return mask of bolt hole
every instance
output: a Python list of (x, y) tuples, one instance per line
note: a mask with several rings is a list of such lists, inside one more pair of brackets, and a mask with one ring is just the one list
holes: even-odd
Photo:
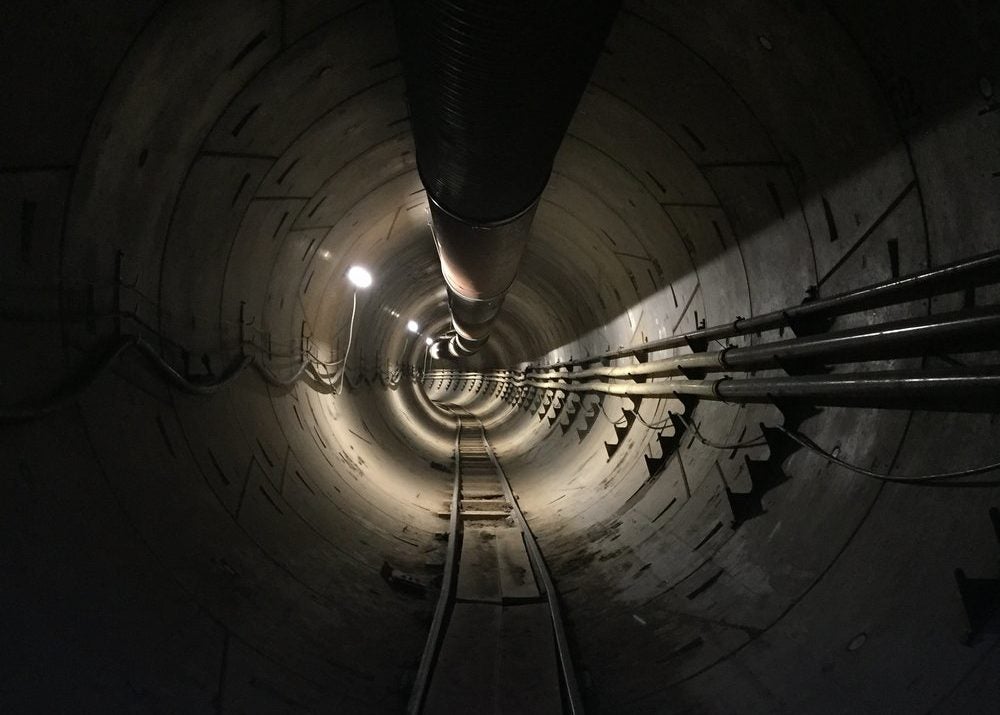
[(867, 639), (867, 634), (863, 632), (855, 636), (850, 642), (847, 647), (848, 652), (854, 652), (858, 650), (866, 643)]
[(140, 168), (144, 166), (147, 160), (148, 156), (148, 148), (143, 148), (139, 156), (138, 161), (138, 165)]

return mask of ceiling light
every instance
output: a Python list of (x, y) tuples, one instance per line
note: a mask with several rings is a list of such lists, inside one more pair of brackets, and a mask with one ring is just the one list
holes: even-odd
[(426, 345), (430, 346), (434, 343), (434, 339), (430, 337), (427, 337), (425, 341)]
[(415, 333), (419, 333), (419, 325), (413, 320), (409, 320), (406, 327), (410, 332)]
[(354, 265), (350, 267), (347, 273), (347, 277), (353, 285), (359, 288), (367, 288), (371, 285), (373, 280), (370, 272), (361, 266)]

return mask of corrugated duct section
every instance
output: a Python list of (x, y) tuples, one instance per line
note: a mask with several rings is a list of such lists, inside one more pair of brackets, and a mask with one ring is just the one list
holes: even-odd
[(428, 194), (434, 238), (448, 290), (453, 332), (432, 349), (433, 356), (463, 357), (477, 352), (488, 340), (493, 322), (516, 275), (538, 200), (551, 174), (552, 162), (617, 11), (619, 3), (555, 1), (549, 2), (396, 2), (396, 13), (420, 175)]
[(432, 2), (396, 2), (395, 7), (420, 173), (429, 194), (448, 212), (472, 223), (485, 224), (505, 220), (524, 211), (538, 198), (548, 179), (553, 160), (620, 3), (570, 0), (508, 2), (439, 0)]

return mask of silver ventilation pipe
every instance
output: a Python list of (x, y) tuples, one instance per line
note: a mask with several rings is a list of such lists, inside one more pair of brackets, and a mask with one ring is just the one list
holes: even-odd
[(419, 171), (429, 197), (432, 230), (448, 292), (454, 332), (431, 347), (434, 357), (464, 357), (478, 352), (489, 339), (491, 327), (514, 280), (527, 241), (535, 209), (549, 177), (553, 161), (620, 4), (598, 0), (540, 0), (536, 2), (499, 3), (494, 0), (430, 0), (418, 3), (398, 0), (395, 9)]
[(448, 292), (448, 298), (455, 334), (447, 339), (448, 354), (453, 357), (463, 357), (478, 352), (488, 339), (491, 327), (516, 276), (517, 269), (527, 241), (537, 202), (533, 202), (527, 209), (505, 221), (486, 223), (467, 222), (453, 215), (430, 198), (431, 226)]

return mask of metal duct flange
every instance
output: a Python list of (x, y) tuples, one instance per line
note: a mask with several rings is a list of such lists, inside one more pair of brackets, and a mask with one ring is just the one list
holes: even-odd
[(468, 300), (488, 301), (503, 295), (513, 282), (530, 230), (537, 204), (537, 198), (526, 208), (515, 215), (501, 221), (486, 223), (471, 222), (450, 213), (429, 195), (431, 222), (435, 243), (440, 257), (443, 276), (450, 290)]
[(471, 345), (468, 341), (463, 341), (458, 335), (447, 335), (437, 339), (429, 348), (429, 357), (435, 360), (442, 359), (453, 359), (467, 357), (477, 352), (486, 341), (485, 339), (478, 343), (473, 342)]
[(557, 151), (618, 10), (617, 0), (546, 0), (510, 2), (491, 0), (426, 0), (394, 2), (419, 174), (428, 194), (433, 232), (449, 294), (456, 334), (448, 352), (463, 356), (476, 351), (484, 344), (521, 259), (536, 206), (548, 180)]
[(513, 282), (529, 233), (535, 210), (535, 203), (507, 221), (485, 224), (472, 224), (453, 216), (430, 198), (432, 230), (449, 296), (449, 305), (458, 339), (453, 342), (453, 351), (458, 357), (476, 353), (487, 340), (491, 326), (502, 306), (506, 293)]

